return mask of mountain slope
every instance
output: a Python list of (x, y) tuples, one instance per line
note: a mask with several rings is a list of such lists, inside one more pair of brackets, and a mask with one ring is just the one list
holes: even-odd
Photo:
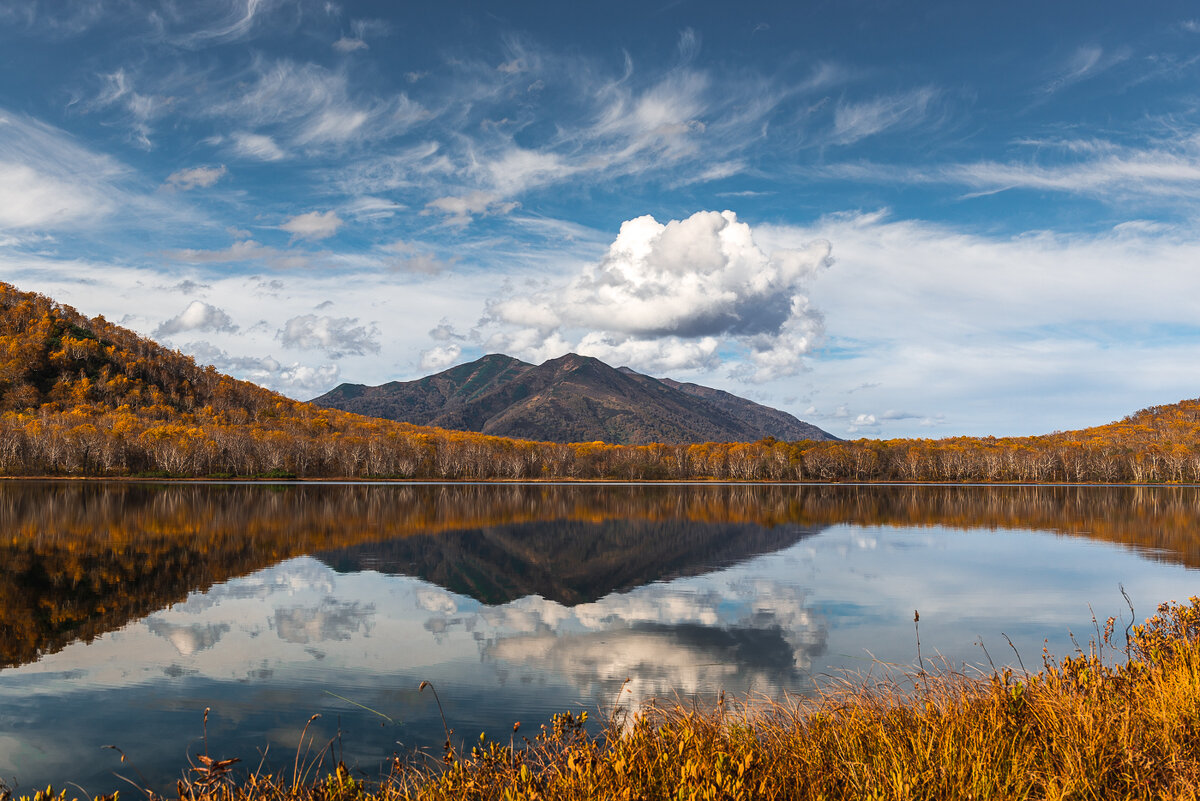
[(535, 366), (495, 353), (435, 375), (409, 382), (393, 382), (376, 387), (344, 384), (311, 402), (316, 405), (416, 424), (516, 438), (560, 442), (601, 441), (620, 444), (712, 442), (748, 442), (770, 437), (782, 440), (830, 440), (834, 437), (785, 413), (710, 388), (649, 377), (625, 368), (615, 369), (594, 358), (570, 354)]
[(492, 354), (473, 362), (456, 366), (440, 373), (410, 382), (389, 382), (379, 386), (344, 383), (319, 398), (319, 405), (331, 408), (338, 408), (369, 416), (395, 420), (432, 420), (439, 415), (458, 408), (504, 385), (533, 365), (499, 354)]
[(804, 440), (823, 441), (837, 438), (809, 423), (802, 421), (790, 414), (774, 408), (762, 405), (725, 391), (687, 382), (679, 382), (669, 378), (653, 379), (623, 367), (619, 369), (635, 376), (659, 382), (679, 391), (704, 400), (754, 429), (782, 432), (771, 435), (781, 440), (791, 441)]

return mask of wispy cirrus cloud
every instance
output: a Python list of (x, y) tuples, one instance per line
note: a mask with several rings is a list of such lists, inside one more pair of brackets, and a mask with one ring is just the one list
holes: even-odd
[(1050, 96), (1081, 82), (1093, 78), (1103, 72), (1129, 59), (1133, 52), (1127, 47), (1107, 50), (1099, 45), (1089, 44), (1077, 48), (1066, 61), (1056, 69), (1053, 77), (1040, 87), (1040, 93), (1044, 96)]
[(329, 262), (331, 254), (324, 252), (312, 252), (304, 250), (275, 248), (251, 239), (241, 239), (224, 248), (210, 249), (185, 249), (166, 251), (162, 254), (172, 261), (186, 264), (201, 265), (240, 264), (252, 267), (259, 266), (280, 270), (289, 270), (309, 268)]
[(287, 155), (271, 136), (247, 132), (238, 132), (231, 135), (233, 154), (249, 159), (263, 161), (278, 161), (284, 159)]
[(241, 127), (258, 135), (285, 141), (293, 148), (315, 148), (388, 138), (408, 130), (427, 116), (426, 110), (403, 93), (395, 93), (384, 99), (364, 90), (353, 91), (347, 73), (309, 62), (257, 59), (245, 79), (219, 86), (213, 102), (197, 109), (197, 114), (233, 120)]
[(352, 53), (356, 51), (370, 49), (367, 39), (374, 36), (386, 35), (392, 28), (385, 20), (371, 19), (356, 19), (351, 22), (351, 33), (343, 35), (332, 44), (333, 49), (344, 54)]
[[(630, 58), (620, 63), (618, 71), (584, 58), (553, 52), (519, 39), (507, 42), (506, 57), (499, 65), (460, 61), (430, 89), (437, 98), (421, 97), (427, 139), (353, 165), (337, 179), (345, 192), (368, 195), (401, 189), (427, 191), (426, 212), (441, 214), (455, 225), (513, 210), (525, 195), (568, 184), (609, 184), (617, 181), (664, 182), (674, 187), (730, 179), (755, 169), (747, 155), (767, 137), (768, 121), (800, 96), (823, 91), (846, 79), (847, 73), (834, 65), (821, 64), (807, 80), (784, 84), (753, 73), (717, 74), (693, 65), (700, 43), (685, 32), (680, 38), (681, 61), (669, 69), (640, 73)], [(558, 104), (553, 128), (534, 125), (546, 97)], [(909, 99), (928, 103), (933, 91)]]
[(196, 47), (231, 42), (246, 38), (263, 19), (275, 4), (269, 0), (219, 0), (218, 2), (204, 4), (195, 9), (202, 17), (191, 22), (189, 31), (172, 36), (173, 44), (185, 47)]
[(47, 231), (76, 230), (82, 227), (91, 227), (112, 219), (118, 210), (129, 212), (120, 219), (131, 227), (150, 228), (186, 217), (187, 210), (170, 199), (156, 194), (153, 188), (131, 168), (110, 156), (87, 147), (65, 131), (29, 117), (0, 109), (0, 230)]
[(101, 75), (102, 87), (93, 101), (88, 105), (92, 108), (117, 108), (125, 114), (123, 122), (129, 129), (131, 138), (140, 146), (147, 149), (153, 147), (150, 137), (153, 132), (152, 121), (166, 113), (172, 102), (170, 98), (154, 96), (137, 91), (134, 87), (132, 78), (123, 68), (110, 73)]
[(1093, 197), (1109, 202), (1135, 202), (1152, 206), (1186, 203), (1200, 192), (1200, 128), (1168, 139), (1155, 139), (1141, 146), (1102, 140), (1036, 140), (1022, 143), (1037, 151), (1038, 159), (1001, 161), (996, 160), (918, 165), (890, 165), (865, 161), (834, 163), (811, 168), (810, 172), (815, 176), (868, 183), (943, 184), (964, 186), (974, 194), (987, 194), (1016, 189), (1058, 192)]
[(925, 121), (939, 97), (939, 92), (932, 87), (922, 87), (897, 94), (883, 95), (859, 102), (839, 101), (834, 110), (832, 128), (828, 139), (834, 144), (847, 145), (888, 130), (911, 128)]

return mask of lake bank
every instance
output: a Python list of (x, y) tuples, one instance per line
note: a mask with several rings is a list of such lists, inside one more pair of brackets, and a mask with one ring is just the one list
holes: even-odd
[(1098, 624), (1092, 641), (1073, 656), (1045, 659), (1037, 672), (999, 670), (978, 675), (920, 670), (856, 683), (833, 683), (813, 698), (747, 704), (721, 698), (715, 707), (650, 705), (634, 720), (617, 715), (598, 736), (585, 727), (587, 715), (561, 714), (542, 726), (514, 727), (512, 738), (481, 739), (444, 750), (443, 765), (428, 768), (395, 761), (392, 774), (377, 778), (326, 765), (324, 742), (306, 745), (302, 735), (292, 770), (272, 775), (227, 761), (237, 756), (206, 749), (177, 790), (188, 801), (397, 801), (401, 799), (770, 798), (808, 799), (1079, 798), (1195, 798), (1200, 787), (1200, 598), (1185, 604), (1165, 604), (1144, 624), (1124, 631), (1111, 620)]

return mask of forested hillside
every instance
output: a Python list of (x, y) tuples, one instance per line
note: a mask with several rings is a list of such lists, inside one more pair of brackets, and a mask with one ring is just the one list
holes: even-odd
[(0, 475), (72, 475), (277, 476), (367, 478), (506, 479), (563, 478), (789, 480), (843, 481), (1200, 482), (1200, 399), (1153, 407), (1106, 426), (1034, 437), (915, 440), (805, 441), (632, 446), (542, 443), (410, 425), (314, 407), (224, 375), (100, 318), (88, 318), (45, 297), (0, 284)]

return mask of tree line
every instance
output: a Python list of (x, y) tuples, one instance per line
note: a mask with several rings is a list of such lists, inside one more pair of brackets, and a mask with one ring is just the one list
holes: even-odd
[(313, 407), (227, 376), (98, 317), (88, 318), (47, 298), (0, 283), (0, 475), (240, 477), (291, 476), (302, 478), (501, 480), (562, 479), (790, 481), (1033, 482), (1200, 482), (1200, 399), (1146, 409), (1111, 425), (1033, 437), (920, 439), (680, 444), (621, 446), (597, 442), (568, 444), (523, 441), (398, 423)]

